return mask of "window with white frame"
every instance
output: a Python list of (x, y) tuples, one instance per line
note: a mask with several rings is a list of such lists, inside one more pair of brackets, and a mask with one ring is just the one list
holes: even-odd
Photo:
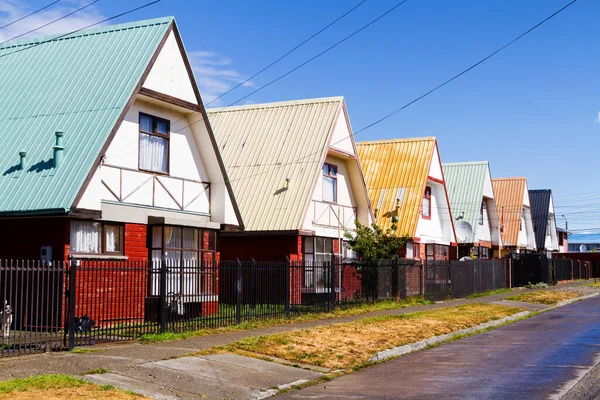
[(327, 202), (336, 203), (337, 201), (337, 166), (331, 164), (325, 163), (323, 166), (323, 188), (322, 186), (323, 194), (323, 201)]
[(431, 187), (427, 186), (424, 193), (422, 204), (422, 217), (428, 219), (432, 218), (431, 217), (431, 200), (432, 192)]
[(169, 174), (169, 153), (170, 121), (146, 114), (140, 112), (139, 119), (139, 169), (141, 170)]
[(547, 236), (551, 236), (551, 231), (552, 227), (551, 218), (548, 218), (547, 225)]
[(329, 274), (330, 270), (328, 267), (335, 262), (335, 254), (333, 248), (333, 243), (334, 239), (322, 237), (305, 237), (303, 241), (303, 255), (305, 267), (304, 276), (304, 288), (321, 289), (327, 288), (329, 284)]
[(123, 255), (123, 226), (118, 224), (113, 224), (94, 221), (78, 221), (71, 221), (70, 228), (70, 252), (74, 254), (92, 254)]

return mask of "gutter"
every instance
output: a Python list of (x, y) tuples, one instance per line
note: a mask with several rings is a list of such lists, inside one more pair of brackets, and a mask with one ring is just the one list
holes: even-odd
[(0, 218), (7, 217), (18, 217), (37, 216), (60, 215), (65, 215), (70, 213), (70, 209), (66, 208), (58, 208), (54, 209), (33, 210), (21, 211), (0, 211)]

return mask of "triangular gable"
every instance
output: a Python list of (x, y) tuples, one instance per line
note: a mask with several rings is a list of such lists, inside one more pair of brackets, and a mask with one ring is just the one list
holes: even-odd
[(413, 139), (401, 139), (374, 141), (357, 143), (357, 149), (372, 207), (375, 211), (376, 223), (385, 229), (391, 225), (391, 213), (398, 213), (398, 235), (407, 235), (413, 237), (416, 231), (422, 199), (428, 175), (429, 175), (436, 146), (436, 138), (417, 138)]
[[(163, 18), (81, 31), (64, 37), (46, 38), (0, 48), (0, 75), (11, 77), (0, 86), (0, 118), (4, 123), (3, 127), (11, 135), (3, 135), (0, 141), (0, 159), (3, 163), (0, 178), (0, 213), (7, 214), (36, 213), (68, 213), (80, 189), (92, 177), (88, 173), (99, 162), (104, 144), (121, 116), (155, 52), (172, 23), (173, 18)], [(59, 168), (52, 168), (53, 147), (57, 130), (64, 131), (64, 158)], [(18, 170), (19, 154), (23, 150), (27, 152), (25, 170)], [(79, 57), (78, 54), (93, 54), (93, 57)]]
[[(502, 241), (504, 246), (517, 246), (520, 229), (521, 220), (523, 217), (523, 207), (529, 205), (529, 198), (527, 188), (526, 178), (495, 178), (492, 180), (502, 232)], [(526, 225), (532, 224), (530, 220), (526, 220)]]
[[(205, 165), (199, 166), (200, 175), (207, 173), (211, 183), (211, 200), (224, 204), (225, 207), (215, 208), (212, 213), (215, 219), (223, 223), (243, 227), (243, 221), (236, 201), (207, 116), (186, 54), (174, 20), (170, 18), (168, 27), (159, 44), (155, 47), (154, 52), (127, 103), (97, 158), (95, 165), (99, 165), (101, 159), (110, 148), (111, 144), (127, 113), (133, 106), (138, 95), (143, 95), (155, 100), (167, 102), (181, 108), (187, 108), (193, 112), (188, 112), (186, 117), (177, 119), (185, 125), (177, 130), (188, 129), (194, 132), (195, 141)], [(90, 184), (98, 183), (96, 167), (89, 172), (86, 184), (82, 186), (74, 202), (73, 208), (89, 203), (86, 198)], [(149, 79), (153, 72), (162, 73), (167, 83), (160, 83), (160, 77)], [(96, 193), (97, 189), (92, 187), (91, 192)], [(199, 158), (196, 153), (194, 157)]]
[(198, 100), (194, 88), (195, 84), (188, 75), (188, 70), (186, 69), (185, 54), (182, 54), (182, 50), (176, 37), (176, 33), (171, 30), (151, 69), (143, 84), (143, 87), (176, 98), (198, 105)]
[(342, 96), (329, 98), (302, 100), (213, 109), (207, 111), (239, 205), (247, 231), (298, 231), (303, 224), (306, 208), (310, 201), (315, 181), (320, 171), (343, 100)]

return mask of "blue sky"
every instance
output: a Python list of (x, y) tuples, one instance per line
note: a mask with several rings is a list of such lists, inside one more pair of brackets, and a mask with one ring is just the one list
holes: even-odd
[[(549, 188), (553, 190), (558, 214), (567, 214), (570, 229), (600, 228), (600, 190), (593, 177), (599, 166), (598, 149), (600, 98), (600, 53), (598, 49), (600, 1), (580, 0), (566, 11), (473, 71), (386, 121), (358, 135), (356, 141), (401, 137), (437, 136), (443, 161), (490, 160), (494, 177), (527, 176), (530, 189)], [(307, 66), (247, 99), (251, 103), (340, 95), (345, 96), (354, 130), (358, 130), (432, 88), (512, 39), (568, 2), (564, 0), (525, 1), (511, 0), (481, 1), (410, 0), (386, 17)], [(174, 15), (195, 68), (197, 79), (205, 99), (209, 100), (252, 74), (354, 6), (360, 1), (204, 1), (164, 0), (158, 4), (115, 22)], [(393, 6), (397, 1), (369, 0), (351, 14), (264, 74), (252, 80), (251, 85), (237, 89), (212, 105), (227, 105), (321, 51)], [(122, 2), (103, 0), (78, 15), (78, 19), (47, 28), (43, 33), (52, 33), (97, 20), (146, 2), (142, 0)], [(50, 18), (50, 11), (60, 14), (88, 2), (64, 0), (48, 12), (1, 31), (0, 36), (9, 37)], [(46, 4), (51, 0), (0, 1), (0, 23)]]

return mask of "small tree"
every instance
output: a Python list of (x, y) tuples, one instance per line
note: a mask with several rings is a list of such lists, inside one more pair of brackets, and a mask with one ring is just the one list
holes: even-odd
[(361, 275), (361, 280), (364, 294), (370, 298), (375, 299), (377, 295), (378, 273), (379, 260), (394, 259), (410, 237), (397, 235), (397, 224), (398, 220), (396, 216), (392, 214), (391, 219), (392, 224), (388, 228), (384, 229), (374, 223), (369, 226), (356, 221), (356, 229), (354, 234), (346, 231), (344, 235), (348, 242), (349, 247), (357, 253), (359, 260), (356, 264)]

